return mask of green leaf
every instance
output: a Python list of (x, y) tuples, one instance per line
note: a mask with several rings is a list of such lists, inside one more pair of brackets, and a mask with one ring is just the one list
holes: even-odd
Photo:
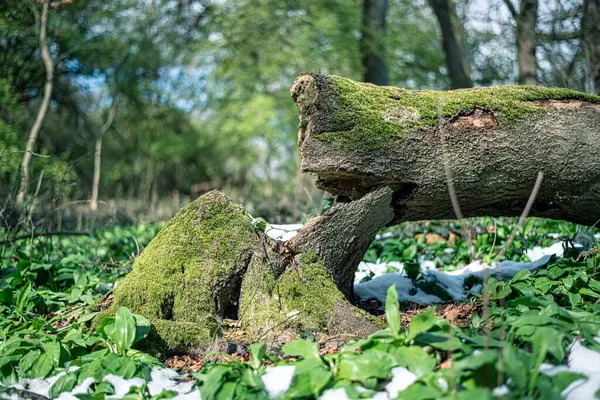
[(387, 324), (389, 328), (392, 332), (396, 334), (400, 332), (401, 323), (399, 307), (398, 298), (397, 292), (395, 283), (387, 289), (386, 301), (385, 306), (385, 312)]
[(427, 331), (433, 327), (440, 319), (434, 314), (435, 308), (429, 306), (425, 311), (411, 319), (408, 331), (406, 340), (409, 341), (415, 338), (419, 334)]
[(25, 375), (33, 366), (36, 361), (39, 357), (41, 353), (39, 350), (29, 351), (24, 357), (23, 356), (20, 360), (18, 368), (19, 368), (19, 373), (21, 376), (25, 376)]
[(396, 364), (394, 357), (390, 353), (375, 349), (370, 349), (360, 354), (350, 354), (345, 356), (340, 360), (336, 379), (345, 379), (357, 382), (364, 383), (370, 378), (387, 379), (391, 377), (391, 370)]
[(234, 399), (235, 397), (235, 393), (237, 385), (237, 384), (238, 383), (229, 381), (230, 382), (225, 382), (217, 393), (216, 400), (227, 400)]
[(55, 341), (50, 341), (52, 342), (47, 342), (43, 344), (43, 347), (46, 354), (48, 354), (49, 358), (51, 359), (54, 366), (59, 366), (60, 359), (61, 353), (61, 344)]
[(31, 378), (44, 378), (52, 371), (53, 367), (52, 359), (45, 353), (42, 353), (37, 359), (31, 369), (30, 374)]
[(254, 343), (250, 345), (250, 351), (252, 355), (253, 358), (252, 363), (253, 367), (256, 369), (261, 365), (262, 361), (266, 354), (266, 345), (263, 343)]
[(93, 319), (99, 312), (91, 312), (83, 315), (78, 319), (78, 323), (84, 323), (89, 321)]
[(117, 347), (118, 353), (124, 355), (129, 350), (135, 341), (136, 333), (136, 327), (135, 320), (131, 312), (126, 307), (119, 307), (115, 315), (114, 331), (111, 336)]
[(134, 344), (145, 338), (151, 330), (151, 324), (149, 320), (145, 317), (141, 315), (137, 314), (133, 314), (134, 321), (136, 326)]
[(528, 360), (525, 355), (520, 353), (518, 349), (507, 343), (505, 343), (503, 347), (502, 356), (502, 364), (504, 372), (511, 378), (513, 379), (514, 383), (518, 388), (525, 389), (527, 386), (529, 369), (528, 364)]
[(425, 400), (436, 399), (441, 398), (442, 392), (441, 394), (440, 390), (431, 386), (425, 385), (418, 382), (415, 382), (406, 389), (404, 391), (400, 392), (396, 400)]
[(416, 244), (413, 244), (404, 249), (402, 253), (402, 259), (406, 261), (411, 261), (416, 257), (418, 253), (418, 249)]
[(330, 370), (313, 358), (296, 363), (295, 366), (296, 367), (291, 385), (287, 392), (285, 397), (290, 399), (307, 398), (317, 398), (323, 389), (325, 388), (332, 378), (332, 374)]
[(63, 392), (70, 392), (74, 388), (77, 383), (77, 372), (73, 373), (69, 373), (60, 377), (52, 386), (50, 389), (50, 394), (51, 398), (55, 398), (59, 396)]
[(0, 304), (4, 304), (9, 305), (13, 302), (13, 290), (10, 288), (7, 288), (0, 290)]
[(282, 351), (286, 354), (292, 356), (297, 356), (302, 357), (306, 359), (314, 359), (321, 360), (318, 346), (316, 343), (301, 339), (298, 339), (291, 342), (287, 343), (282, 347)]
[(498, 350), (480, 350), (482, 351), (477, 351), (472, 354), (452, 363), (452, 369), (456, 371), (471, 370), (475, 370), (480, 368), (485, 365), (495, 363), (498, 358)]
[(417, 335), (415, 342), (421, 345), (429, 345), (437, 349), (444, 350), (463, 350), (467, 347), (455, 336), (444, 335), (446, 334), (424, 332)]
[(405, 367), (420, 377), (428, 374), (433, 371), (436, 365), (436, 360), (428, 354), (421, 347), (415, 346), (405, 346), (399, 347), (395, 346), (390, 349), (390, 354), (395, 360), (397, 366)]
[(17, 312), (22, 313), (25, 309), (32, 287), (32, 283), (28, 282), (26, 286), (22, 288), (20, 292), (17, 300), (16, 307)]

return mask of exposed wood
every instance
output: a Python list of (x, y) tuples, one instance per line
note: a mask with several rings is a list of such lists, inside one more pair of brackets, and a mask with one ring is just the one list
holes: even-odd
[[(299, 77), (291, 90), (300, 112), (299, 140), (302, 171), (316, 174), (318, 188), (351, 199), (357, 199), (379, 187), (388, 186), (393, 189), (394, 223), (409, 220), (454, 218), (454, 213), (448, 191), (443, 159), (445, 155), (451, 168), (457, 197), (465, 216), (519, 216), (541, 170), (545, 178), (529, 215), (567, 220), (592, 226), (600, 216), (600, 97), (561, 89), (549, 89), (527, 86), (482, 88), (450, 92), (412, 91), (392, 87), (382, 88), (337, 77), (307, 74)], [(438, 99), (442, 117), (437, 121), (429, 105)], [(348, 103), (350, 97), (356, 104)]]
[(112, 104), (108, 111), (106, 119), (100, 128), (100, 130), (96, 138), (94, 156), (94, 169), (92, 187), (92, 191), (90, 199), (90, 209), (92, 212), (97, 210), (100, 178), (101, 170), (101, 162), (102, 144), (105, 133), (110, 129), (116, 113), (116, 103), (113, 97)]

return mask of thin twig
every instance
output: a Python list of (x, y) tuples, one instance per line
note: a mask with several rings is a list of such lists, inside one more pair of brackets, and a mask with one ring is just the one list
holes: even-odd
[[(448, 189), (452, 205), (456, 218), (460, 220), (463, 236), (467, 238), (467, 243), (469, 254), (473, 247), (471, 230), (467, 226), (467, 221), (465, 220), (457, 197), (452, 174), (452, 169), (447, 155), (445, 139), (445, 132), (442, 127), (442, 131), (440, 135), (441, 140), (443, 164), (447, 182)], [(443, 116), (441, 99), (438, 103), (438, 118), (441, 122)]]
[(543, 179), (543, 172), (539, 170), (537, 178), (531, 193), (524, 209), (519, 219), (516, 227), (512, 231), (509, 237), (504, 244), (502, 248), (498, 254), (496, 258), (498, 260), (502, 259), (510, 246), (514, 240), (518, 231), (520, 231), (525, 221), (529, 214), (534, 203), (542, 183)]
[(32, 239), (40, 237), (57, 236), (90, 236), (92, 232), (68, 231), (61, 232), (55, 232), (33, 233), (25, 234), (0, 241), (0, 245), (9, 244), (14, 241), (17, 241), (27, 239)]

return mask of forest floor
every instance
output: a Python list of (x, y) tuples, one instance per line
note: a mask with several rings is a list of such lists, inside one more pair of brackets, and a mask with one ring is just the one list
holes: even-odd
[[(598, 231), (552, 220), (529, 219), (506, 251), (503, 269), (495, 263), (515, 224), (513, 219), (480, 218), (458, 222), (407, 223), (381, 231), (356, 272), (356, 303), (385, 321), (388, 327), (365, 339), (317, 338), (308, 333), (267, 354), (264, 343), (248, 344), (232, 320), (224, 324), (223, 334), (215, 337), (215, 344), (204, 352), (156, 358), (135, 349), (149, 331), (149, 321), (122, 308), (114, 318), (106, 318), (94, 332), (87, 325), (110, 295), (115, 283), (129, 271), (136, 257), (161, 228), (161, 224), (118, 226), (81, 237), (48, 237), (16, 241), (0, 248), (0, 398), (29, 398), (94, 399), (98, 398), (265, 399), (269, 398), (374, 399), (493, 398), (594, 399), (600, 392), (600, 261)], [(485, 284), (480, 275), (489, 264), (495, 269)]]

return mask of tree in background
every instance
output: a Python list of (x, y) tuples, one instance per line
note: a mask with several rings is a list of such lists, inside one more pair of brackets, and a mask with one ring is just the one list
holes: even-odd
[(588, 65), (589, 70), (592, 77), (593, 87), (596, 93), (600, 93), (600, 0), (583, 0), (582, 36), (583, 46)]
[(537, 81), (536, 41), (536, 30), (538, 6), (538, 0), (521, 0), (519, 12), (517, 16), (517, 25), (516, 34), (517, 38), (518, 78), (518, 83), (535, 85)]
[(456, 10), (456, 6), (453, 0), (429, 0), (429, 3), (433, 10), (438, 20), (442, 35), (442, 45), (446, 58), (446, 63), (451, 83), (451, 88), (455, 89), (472, 87), (473, 85), (470, 75), (470, 70), (466, 52), (463, 40), (462, 27), (459, 21)]
[(21, 165), (21, 180), (16, 199), (16, 203), (18, 207), (22, 207), (29, 189), (30, 165), (39, 133), (43, 123), (49, 106), (53, 88), (54, 72), (54, 62), (49, 54), (47, 34), (49, 4), (49, 0), (41, 0), (42, 5), (41, 16), (36, 4), (31, 5), (34, 13), (39, 32), (39, 46), (43, 63), (46, 73), (46, 78), (44, 84), (43, 97), (33, 124), (30, 130)]
[(390, 79), (388, 69), (385, 58), (385, 49), (386, 21), (389, 3), (388, 0), (363, 0), (363, 14), (361, 43), (362, 63), (364, 71), (364, 81), (380, 85), (390, 85)]
[(521, 0), (518, 12), (511, 0), (503, 0), (516, 22), (516, 42), (518, 65), (518, 83), (535, 85), (537, 82), (537, 71), (536, 48), (537, 38), (536, 29), (538, 14), (538, 0)]

